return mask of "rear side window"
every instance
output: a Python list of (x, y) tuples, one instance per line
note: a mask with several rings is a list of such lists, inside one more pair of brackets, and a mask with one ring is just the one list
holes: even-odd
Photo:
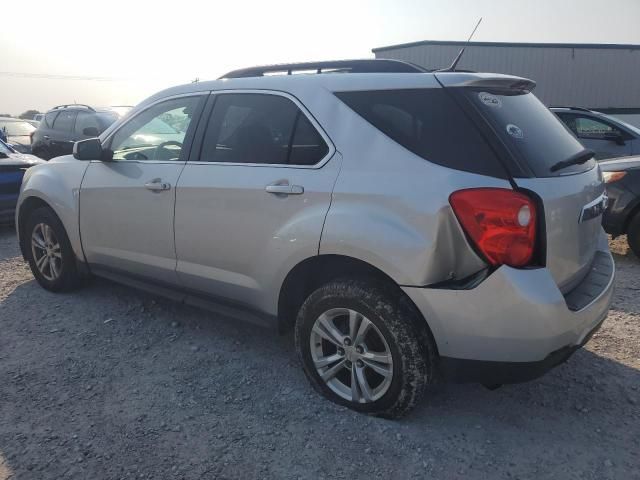
[(69, 132), (72, 130), (75, 120), (77, 112), (73, 111), (61, 111), (56, 118), (53, 125), (53, 128), (58, 131), (65, 132)]
[(279, 95), (244, 93), (218, 95), (206, 130), (200, 160), (212, 162), (271, 164), (314, 165), (324, 158), (329, 150), (326, 142), (293, 101)]
[(443, 88), (342, 92), (335, 93), (339, 98), (371, 124), (393, 140), (412, 152), (429, 161), (449, 168), (502, 178), (506, 178), (506, 172), (493, 151), (467, 116)]
[(59, 112), (55, 111), (53, 111), (47, 113), (44, 118), (44, 122), (46, 127), (49, 128), (53, 128), (54, 121)]
[(570, 166), (556, 172), (551, 172), (551, 167), (557, 163), (568, 159), (584, 150), (584, 148), (559, 119), (531, 93), (520, 91), (483, 91), (466, 88), (453, 89), (472, 104), (497, 134), (517, 162), (528, 167), (536, 177), (546, 177), (577, 173), (589, 170), (595, 165), (593, 159), (583, 164)]

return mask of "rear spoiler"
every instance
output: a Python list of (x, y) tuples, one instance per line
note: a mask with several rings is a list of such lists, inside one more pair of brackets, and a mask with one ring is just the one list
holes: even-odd
[(450, 72), (440, 72), (435, 75), (440, 84), (445, 87), (466, 87), (488, 89), (513, 90), (531, 92), (536, 86), (536, 82), (525, 78), (506, 75), (496, 74)]

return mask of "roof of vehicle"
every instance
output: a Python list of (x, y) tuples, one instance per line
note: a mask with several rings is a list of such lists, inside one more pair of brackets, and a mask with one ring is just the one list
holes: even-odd
[(276, 65), (249, 68), (232, 71), (219, 79), (175, 86), (157, 93), (141, 103), (136, 109), (163, 98), (177, 95), (216, 90), (250, 89), (261, 90), (277, 90), (292, 92), (306, 88), (318, 88), (333, 92), (354, 90), (399, 89), (438, 87), (443, 83), (448, 86), (478, 85), (490, 87), (498, 83), (502, 86), (510, 85), (530, 89), (535, 88), (535, 82), (515, 76), (489, 73), (449, 72), (427, 72), (414, 65), (405, 62), (368, 59), (357, 60)]
[(55, 106), (48, 110), (47, 113), (52, 112), (66, 110), (80, 110), (94, 112), (99, 113), (108, 112), (112, 112), (114, 111), (112, 107), (103, 107), (105, 108), (97, 107), (93, 107), (89, 105), (85, 104), (78, 104), (74, 103), (72, 104), (66, 104)]

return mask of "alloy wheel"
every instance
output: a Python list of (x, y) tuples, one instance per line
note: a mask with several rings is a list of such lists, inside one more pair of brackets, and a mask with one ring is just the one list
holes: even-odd
[(335, 393), (346, 400), (358, 403), (369, 403), (380, 399), (389, 389), (393, 376), (393, 360), (389, 345), (380, 331), (372, 322), (359, 312), (346, 308), (334, 308), (323, 313), (315, 320), (310, 337), (310, 346), (311, 356), (317, 372), (324, 383)]
[(37, 268), (40, 273), (46, 280), (53, 281), (58, 279), (62, 271), (62, 256), (61, 247), (53, 229), (45, 223), (39, 223), (34, 227), (31, 239), (31, 243), (33, 259)]

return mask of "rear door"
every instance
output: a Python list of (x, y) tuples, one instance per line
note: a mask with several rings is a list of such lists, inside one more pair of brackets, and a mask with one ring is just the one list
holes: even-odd
[(556, 164), (584, 151), (583, 147), (556, 116), (545, 107), (531, 92), (514, 89), (461, 88), (452, 90), (462, 98), (471, 103), (474, 111), (484, 118), (495, 134), (505, 152), (505, 161), (513, 163), (517, 172), (514, 181), (519, 188), (532, 192), (540, 198), (545, 220), (544, 224), (546, 263), (561, 290), (566, 291), (582, 279), (590, 267), (601, 237), (601, 211), (604, 204), (604, 184), (594, 159), (561, 168), (553, 168)]
[(289, 269), (302, 260), (317, 255), (322, 226), (330, 203), (331, 194), (338, 172), (340, 160), (326, 134), (297, 100), (283, 93), (259, 91), (231, 91), (213, 94), (209, 111), (201, 123), (201, 145), (196, 145), (179, 181), (176, 202), (176, 233), (177, 271), (182, 283), (191, 290), (226, 298), (270, 313), (280, 285)]

